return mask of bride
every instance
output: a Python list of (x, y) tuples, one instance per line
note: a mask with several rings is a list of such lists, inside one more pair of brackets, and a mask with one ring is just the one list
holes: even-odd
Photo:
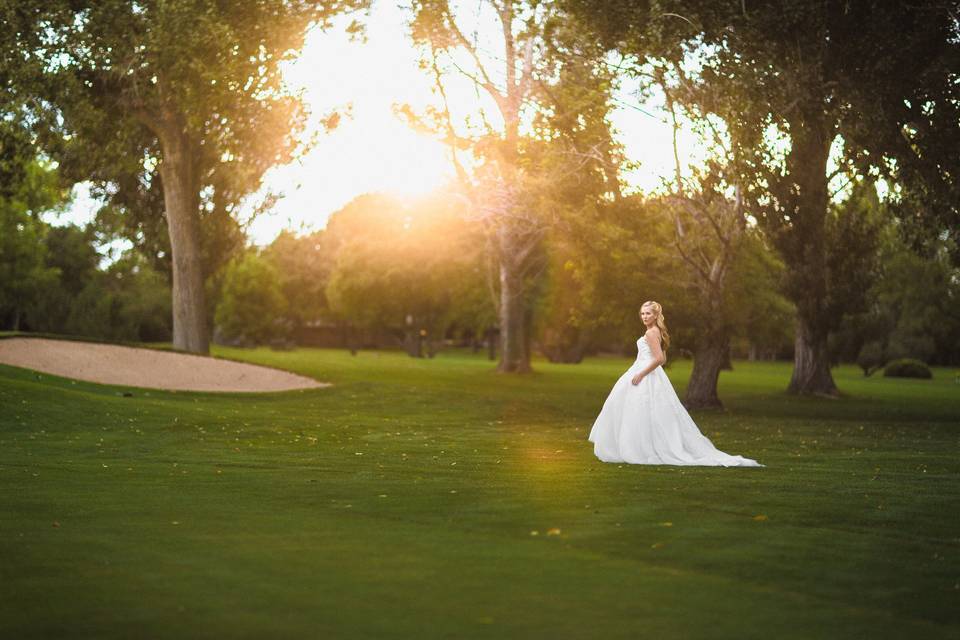
[(637, 341), (638, 353), (637, 359), (615, 384), (593, 425), (588, 440), (594, 443), (594, 453), (602, 462), (623, 462), (637, 464), (699, 465), (708, 466), (764, 466), (752, 459), (730, 455), (718, 450), (700, 431), (681, 403), (661, 365), (667, 361), (663, 351), (669, 346), (669, 338), (660, 303), (649, 301), (642, 304), (640, 316), (647, 329), (645, 335)]

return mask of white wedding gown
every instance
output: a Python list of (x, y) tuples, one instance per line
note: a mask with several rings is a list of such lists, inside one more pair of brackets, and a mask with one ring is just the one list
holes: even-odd
[(632, 385), (632, 378), (652, 361), (653, 357), (646, 339), (642, 337), (637, 341), (638, 351), (637, 359), (615, 384), (593, 425), (588, 440), (594, 443), (594, 453), (602, 462), (623, 462), (635, 464), (723, 466), (764, 466), (752, 459), (727, 454), (716, 449), (710, 440), (702, 434), (681, 403), (662, 367), (658, 366), (645, 376), (638, 385)]

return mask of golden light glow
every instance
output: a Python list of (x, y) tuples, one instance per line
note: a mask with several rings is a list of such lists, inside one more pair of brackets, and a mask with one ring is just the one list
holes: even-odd
[[(323, 227), (329, 215), (361, 193), (390, 191), (401, 195), (421, 195), (441, 185), (453, 175), (445, 145), (426, 135), (415, 131), (393, 113), (394, 103), (408, 103), (419, 110), (432, 101), (429, 79), (416, 67), (416, 55), (403, 28), (400, 11), (394, 5), (378, 3), (369, 20), (366, 43), (352, 41), (341, 27), (310, 33), (301, 56), (285, 70), (286, 81), (295, 90), (301, 90), (312, 115), (306, 135), (320, 134), (316, 146), (298, 162), (272, 170), (264, 182), (286, 195), (273, 215), (262, 217), (250, 228), (255, 243), (268, 243), (281, 228)], [(327, 134), (321, 121), (335, 108), (343, 114), (338, 127)]]
[[(418, 54), (407, 34), (405, 13), (392, 3), (375, 3), (367, 19), (366, 42), (352, 41), (344, 29), (350, 20), (344, 19), (325, 32), (317, 30), (309, 34), (302, 55), (284, 72), (291, 89), (301, 90), (313, 115), (306, 136), (319, 132), (318, 145), (300, 161), (270, 171), (265, 178), (266, 187), (286, 194), (270, 215), (260, 217), (248, 230), (256, 244), (268, 244), (283, 227), (301, 231), (323, 227), (329, 215), (357, 196), (370, 192), (393, 192), (403, 195), (422, 195), (453, 177), (453, 171), (445, 145), (427, 135), (414, 131), (394, 113), (394, 104), (409, 104), (417, 114), (439, 101), (432, 93), (432, 77), (417, 67)], [(637, 102), (631, 86), (622, 87), (611, 120), (630, 160), (640, 161), (640, 168), (623, 175), (631, 189), (656, 190), (664, 177), (673, 176), (673, 160), (670, 128), (666, 121), (626, 106)], [(465, 79), (453, 80), (446, 90), (457, 119), (483, 106), (493, 113)], [(331, 134), (323, 131), (322, 120), (335, 108), (349, 114)], [(681, 135), (681, 162), (696, 161), (697, 150), (690, 136)], [(656, 114), (656, 105), (647, 105), (647, 109)]]

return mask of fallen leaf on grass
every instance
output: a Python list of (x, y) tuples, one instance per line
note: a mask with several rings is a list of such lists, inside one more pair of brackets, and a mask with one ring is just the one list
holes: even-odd
[(547, 531), (547, 535), (550, 536), (556, 536), (561, 534), (561, 529), (557, 528), (552, 528)]
[(758, 521), (764, 521), (768, 520), (768, 516), (761, 514), (760, 514), (753, 517), (753, 520)]

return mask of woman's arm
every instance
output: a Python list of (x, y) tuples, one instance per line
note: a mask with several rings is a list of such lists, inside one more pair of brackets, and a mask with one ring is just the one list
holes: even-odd
[(644, 369), (635, 375), (632, 380), (632, 384), (636, 385), (648, 374), (657, 367), (665, 363), (666, 359), (661, 347), (660, 340), (660, 332), (658, 328), (652, 327), (646, 332), (644, 337), (650, 347), (653, 358), (652, 362)]

